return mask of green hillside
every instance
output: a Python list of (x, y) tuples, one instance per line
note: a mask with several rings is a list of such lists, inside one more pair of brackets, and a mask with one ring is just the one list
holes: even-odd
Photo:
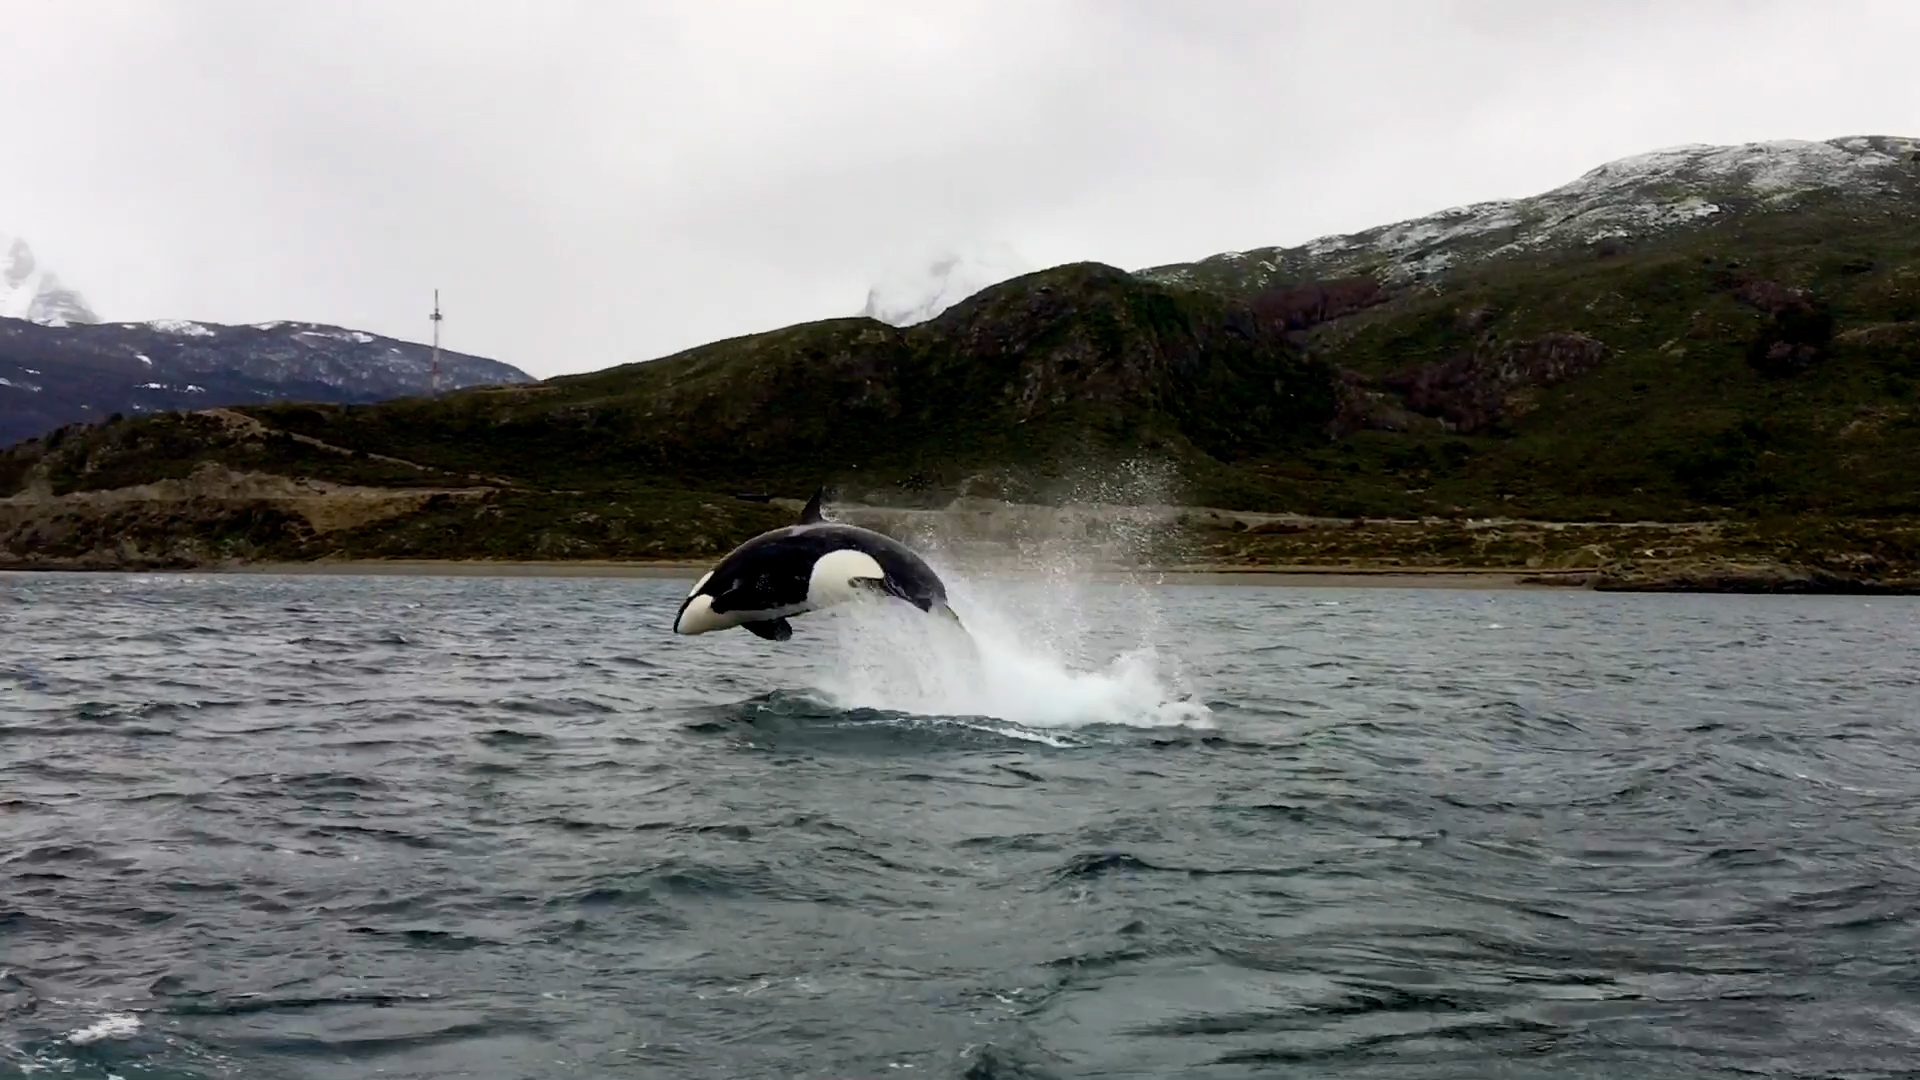
[(1268, 457), (1248, 465), (1293, 498), (1334, 513), (1508, 513), (1567, 519), (1639, 517), (1669, 520), (1780, 514), (1905, 515), (1920, 507), (1920, 213), (1829, 204), (1726, 222), (1655, 241), (1489, 262), (1315, 328), (1307, 335), (1313, 352), (1352, 374), (1342, 437), (1302, 454)]

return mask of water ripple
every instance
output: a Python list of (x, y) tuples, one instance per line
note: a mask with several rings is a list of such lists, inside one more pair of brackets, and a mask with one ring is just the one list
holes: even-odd
[(781, 647), (740, 634), (688, 640), (666, 634), (682, 583), (639, 580), (0, 575), (7, 647), (0, 675), (0, 1075), (225, 1077), (522, 1075), (1079, 1077), (1084, 1076), (1906, 1076), (1919, 1056), (1920, 732), (1911, 709), (1920, 604), (1896, 600), (1186, 587), (1146, 590), (967, 583), (956, 594), (982, 652), (960, 664), (912, 623), (812, 619)]

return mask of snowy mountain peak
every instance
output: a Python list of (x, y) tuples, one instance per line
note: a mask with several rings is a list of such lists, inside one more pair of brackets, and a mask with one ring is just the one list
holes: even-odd
[(24, 240), (0, 234), (0, 317), (24, 319), (50, 326), (97, 322), (96, 316), (79, 294), (62, 286), (56, 276), (41, 267)]
[(1887, 173), (1904, 171), (1920, 148), (1920, 140), (1907, 138), (1851, 137), (1822, 142), (1785, 140), (1726, 146), (1695, 144), (1658, 150), (1604, 164), (1542, 199), (1586, 189), (1625, 191), (1643, 185), (1670, 182), (1729, 187), (1755, 198), (1778, 198), (1823, 189), (1872, 191), (1888, 180)]
[(861, 314), (901, 328), (927, 321), (985, 288), (1025, 273), (1033, 269), (1005, 245), (985, 245), (946, 252), (916, 267), (898, 268), (882, 276), (881, 282), (870, 289)]
[(1611, 161), (1560, 187), (1536, 196), (1476, 203), (1361, 232), (1320, 238), (1299, 246), (1226, 253), (1196, 262), (1140, 270), (1141, 277), (1176, 284), (1224, 284), (1239, 288), (1259, 288), (1286, 281), (1370, 273), (1393, 285), (1435, 276), (1460, 261), (1645, 236), (1747, 210), (1784, 206), (1805, 195), (1831, 193), (1868, 198), (1920, 198), (1920, 138), (1854, 136), (1821, 142), (1790, 140), (1724, 146), (1686, 145)]

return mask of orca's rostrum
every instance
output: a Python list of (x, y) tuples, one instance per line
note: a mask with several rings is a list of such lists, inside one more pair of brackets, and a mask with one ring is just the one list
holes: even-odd
[(947, 603), (946, 586), (922, 558), (896, 540), (872, 530), (825, 520), (821, 511), (824, 488), (807, 503), (797, 524), (760, 534), (737, 547), (697, 581), (676, 614), (674, 632), (690, 636), (739, 626), (762, 638), (783, 642), (793, 635), (788, 618), (864, 597), (892, 597), (959, 622)]

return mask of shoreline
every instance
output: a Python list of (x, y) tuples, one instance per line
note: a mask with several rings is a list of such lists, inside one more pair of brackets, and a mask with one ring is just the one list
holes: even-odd
[[(1094, 566), (1072, 573), (1077, 580), (1156, 586), (1222, 586), (1321, 588), (1412, 588), (1481, 591), (1539, 590), (1656, 593), (1808, 595), (1920, 595), (1920, 578), (1871, 579), (1771, 564), (1646, 568), (1640, 573), (1587, 568), (1467, 567), (1199, 564), (1167, 567)], [(713, 566), (713, 560), (498, 560), (325, 559), (311, 562), (226, 563), (196, 566), (42, 565), (0, 564), (0, 580), (11, 574), (42, 573), (295, 576), (583, 578), (692, 580)], [(1050, 576), (1049, 570), (978, 562), (952, 568), (964, 573), (1012, 579)]]
[[(1556, 571), (1524, 568), (1264, 566), (1100, 567), (1076, 576), (1087, 580), (1165, 585), (1235, 585), (1244, 586), (1441, 588), (1490, 590), (1579, 588), (1586, 585), (1592, 570)], [(671, 560), (623, 561), (599, 560), (545, 561), (431, 560), (326, 560), (311, 562), (238, 563), (187, 568), (62, 567), (0, 566), (0, 573), (91, 573), (289, 576), (340, 576), (693, 579), (711, 567), (713, 561)], [(1041, 572), (1017, 567), (979, 568), (994, 576), (1017, 577), (1039, 576)]]

